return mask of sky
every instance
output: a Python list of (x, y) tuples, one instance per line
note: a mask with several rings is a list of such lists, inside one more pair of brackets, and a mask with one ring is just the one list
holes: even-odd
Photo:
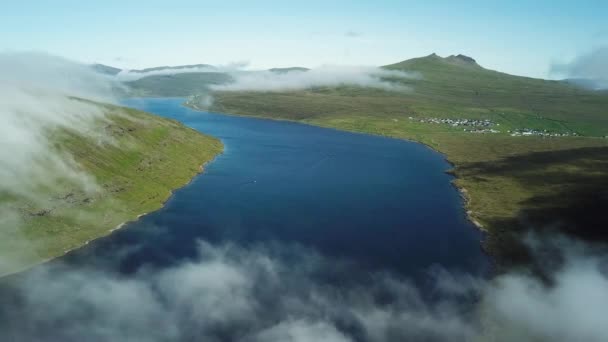
[(0, 51), (41, 51), (88, 63), (98, 62), (123, 68), (133, 68), (202, 63), (218, 65), (248, 61), (250, 68), (297, 66), (314, 67), (321, 65), (383, 65), (436, 52), (442, 56), (461, 53), (475, 58), (482, 66), (518, 75), (550, 78), (551, 64), (568, 62), (576, 57), (608, 44), (608, 1), (515, 0), (507, 1), (393, 1), (387, 0), (365, 1), (326, 1), (311, 0), (303, 2), (281, 1), (200, 1), (193, 0), (159, 1), (100, 1), (41, 0), (4, 2), (0, 14)]

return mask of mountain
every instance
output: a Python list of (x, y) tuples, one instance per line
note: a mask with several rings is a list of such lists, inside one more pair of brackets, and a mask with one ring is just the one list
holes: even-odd
[(563, 130), (570, 130), (583, 135), (604, 136), (608, 130), (608, 119), (604, 107), (608, 102), (606, 97), (583, 88), (563, 82), (516, 76), (483, 68), (475, 62), (462, 57), (454, 56), (442, 58), (434, 54), (420, 58), (416, 58), (385, 66), (388, 69), (416, 72), (422, 75), (421, 79), (409, 82), (416, 92), (407, 97), (414, 102), (413, 109), (424, 112), (420, 106), (426, 107), (447, 106), (448, 113), (469, 112), (485, 112), (492, 117), (494, 112), (501, 110), (510, 113), (508, 117), (504, 118), (512, 128), (532, 128), (558, 130), (561, 125)]
[[(419, 141), (444, 154), (454, 167), (451, 173), (457, 177), (454, 182), (465, 199), (468, 217), (487, 232), (484, 245), (502, 267), (529, 261), (529, 254), (516, 237), (531, 230), (553, 229), (585, 239), (608, 241), (608, 233), (602, 228), (608, 225), (602, 208), (608, 207), (608, 138), (608, 93), (592, 91), (564, 82), (516, 76), (484, 68), (471, 57), (456, 54), (445, 58), (432, 54), (384, 66), (388, 70), (404, 71), (415, 77), (408, 78), (385, 77), (387, 81), (400, 85), (400, 89), (383, 89), (349, 86), (314, 88), (298, 91), (268, 92), (214, 92), (210, 111), (302, 122), (326, 127)], [(452, 122), (489, 122), (486, 128), (476, 128)], [(188, 105), (197, 109), (197, 99), (193, 98)]]
[(435, 67), (440, 67), (445, 64), (462, 67), (481, 68), (473, 58), (461, 54), (453, 55), (443, 58), (434, 53), (428, 55), (428, 56), (406, 60), (390, 65), (385, 66), (386, 68), (393, 69), (404, 69), (421, 71), (425, 70), (429, 71), (428, 67), (437, 68)]

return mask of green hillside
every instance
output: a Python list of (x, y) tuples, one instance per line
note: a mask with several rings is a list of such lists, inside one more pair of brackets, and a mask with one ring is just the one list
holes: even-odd
[[(355, 87), (319, 88), (289, 92), (215, 92), (211, 111), (298, 121), (316, 125), (419, 141), (443, 153), (454, 165), (455, 183), (467, 199), (466, 209), (470, 217), (487, 231), (486, 247), (503, 266), (529, 259), (519, 243), (517, 236), (531, 228), (538, 230), (554, 228), (584, 237), (594, 238), (608, 238), (608, 234), (602, 229), (608, 225), (600, 208), (608, 206), (608, 138), (608, 97), (606, 93), (590, 91), (568, 83), (514, 76), (482, 68), (471, 58), (459, 55), (442, 58), (434, 54), (389, 65), (384, 68), (411, 72), (415, 76), (410, 79), (387, 79), (408, 87), (409, 91), (393, 91)], [(197, 98), (189, 100), (190, 107), (198, 108)], [(487, 120), (489, 127), (476, 124)]]
[(96, 139), (65, 131), (50, 132), (55, 148), (60, 152), (68, 152), (85, 173), (94, 178), (99, 190), (89, 193), (67, 184), (54, 189), (42, 188), (37, 196), (40, 200), (32, 202), (26, 198), (16, 198), (0, 193), (0, 200), (4, 207), (9, 207), (19, 213), (21, 224), (17, 230), (2, 229), (4, 235), (0, 241), (0, 255), (2, 259), (0, 274), (14, 272), (47, 259), (61, 255), (66, 251), (80, 246), (90, 240), (107, 234), (121, 223), (136, 219), (138, 215), (159, 209), (174, 189), (184, 186), (191, 178), (202, 170), (202, 165), (209, 161), (222, 151), (222, 145), (217, 139), (205, 136), (177, 122), (134, 110), (105, 105), (110, 121), (99, 122), (95, 130), (111, 138), (111, 143), (100, 145)]
[(566, 82), (545, 80), (514, 76), (483, 68), (473, 61), (466, 60), (466, 56), (451, 56), (444, 59), (436, 55), (422, 57), (387, 66), (388, 69), (405, 70), (414, 70), (422, 73), (423, 78), (412, 83), (415, 88), (415, 95), (408, 97), (414, 101), (411, 106), (414, 111), (430, 114), (430, 110), (441, 110), (442, 116), (492, 117), (497, 121), (511, 127), (545, 128), (566, 131), (573, 131), (583, 135), (608, 136), (608, 116), (605, 109), (608, 104), (608, 97), (599, 94)]

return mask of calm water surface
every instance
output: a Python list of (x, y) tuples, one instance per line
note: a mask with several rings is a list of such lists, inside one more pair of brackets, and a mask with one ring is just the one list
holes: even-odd
[(231, 116), (193, 111), (182, 106), (183, 99), (131, 99), (125, 105), (177, 120), (204, 133), (218, 137), (226, 148), (191, 184), (177, 191), (163, 209), (145, 216), (107, 238), (101, 239), (69, 257), (73, 262), (86, 263), (92, 259), (111, 255), (124, 246), (138, 245), (137, 249), (120, 261), (118, 267), (125, 272), (136, 270), (142, 265), (171, 263), (196, 256), (197, 239), (214, 243), (229, 242), (245, 246), (267, 242), (303, 246), (330, 257), (354, 262), (363, 270), (387, 270), (413, 277), (436, 265), (477, 274), (487, 268), (487, 260), (480, 247), (481, 234), (465, 219), (459, 194), (450, 183), (453, 178), (444, 172), (450, 167), (441, 155), (420, 144), (375, 136), (355, 134), (293, 123)]

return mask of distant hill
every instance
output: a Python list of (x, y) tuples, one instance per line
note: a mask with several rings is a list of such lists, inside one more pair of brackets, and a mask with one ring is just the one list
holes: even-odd
[(141, 73), (152, 72), (156, 71), (169, 70), (179, 70), (177, 71), (184, 69), (198, 69), (196, 68), (204, 69), (202, 68), (211, 69), (217, 69), (213, 66), (208, 64), (194, 64), (190, 65), (168, 66), (162, 66), (142, 69), (136, 70), (130, 70), (130, 72)]
[(190, 72), (186, 73), (179, 73), (167, 75), (153, 75), (129, 82), (125, 84), (130, 88), (132, 95), (137, 96), (162, 97), (184, 97), (199, 93), (208, 91), (210, 85), (216, 85), (228, 83), (232, 80), (232, 77), (226, 73), (216, 72)]
[[(126, 94), (124, 89), (116, 89), (117, 93), (122, 96), (163, 97), (184, 97), (203, 92), (208, 91), (210, 85), (216, 85), (228, 83), (232, 80), (232, 77), (226, 73), (218, 71), (212, 71), (217, 68), (208, 64), (194, 64), (190, 65), (170, 66), (164, 66), (141, 69), (129, 70), (129, 73), (142, 74), (141, 78), (131, 81), (124, 82), (128, 89)], [(115, 76), (125, 70), (101, 64), (94, 64), (90, 66), (96, 71), (105, 75)], [(191, 71), (199, 68), (202, 71)], [(151, 75), (143, 75), (149, 73)]]
[(116, 75), (122, 71), (122, 69), (117, 68), (110, 66), (109, 66), (102, 64), (94, 64), (90, 67), (94, 70), (100, 73), (113, 76)]
[[(185, 97), (208, 91), (210, 85), (219, 85), (231, 82), (233, 79), (228, 73), (217, 71), (213, 71), (215, 67), (205, 64), (197, 64), (195, 65), (190, 65), (167, 67), (167, 66), (151, 68), (139, 70), (131, 70), (131, 72), (142, 73), (164, 71), (177, 71), (189, 69), (209, 69), (209, 71), (178, 72), (174, 74), (152, 75), (147, 76), (134, 81), (125, 82), (131, 89), (133, 95), (137, 96), (166, 97)], [(297, 71), (301, 72), (310, 70), (302, 67), (289, 67), (287, 68), (275, 68), (269, 69), (269, 71), (281, 74)]]
[(284, 68), (272, 68), (267, 70), (269, 71), (282, 74), (282, 73), (286, 73), (295, 71), (302, 72), (310, 70), (310, 69), (303, 67), (288, 67)]

